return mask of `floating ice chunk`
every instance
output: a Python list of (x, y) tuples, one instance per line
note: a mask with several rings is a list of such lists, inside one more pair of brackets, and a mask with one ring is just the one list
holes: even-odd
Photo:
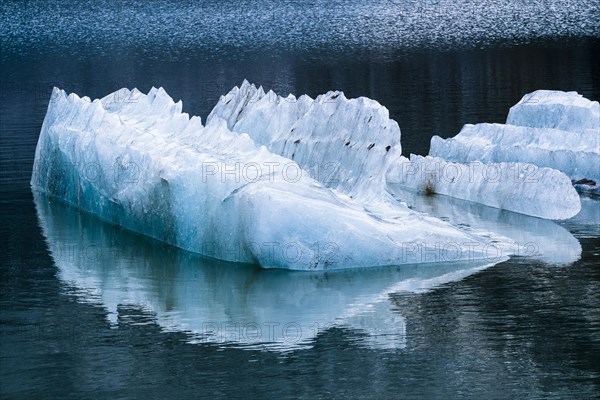
[(428, 156), (424, 157), (411, 154), (409, 159), (399, 165), (397, 179), (388, 176), (391, 181), (428, 194), (436, 193), (475, 202), (489, 206), (547, 219), (566, 219), (574, 216), (581, 210), (580, 199), (569, 178), (560, 171), (549, 168), (541, 168), (531, 164), (511, 163), (496, 163), (484, 164), (480, 162), (460, 163), (449, 162), (441, 158)]
[(223, 96), (207, 118), (209, 122), (216, 117), (225, 119), (229, 128), (234, 131), (248, 133), (257, 144), (265, 145), (273, 152), (295, 161), (314, 178), (328, 187), (335, 188), (353, 197), (361, 196), (365, 200), (374, 200), (381, 196), (386, 196), (385, 185), (385, 171), (401, 156), (400, 129), (396, 121), (390, 119), (388, 110), (377, 102), (367, 98), (347, 99), (343, 92), (331, 91), (314, 99), (306, 95), (297, 98), (291, 94), (284, 98), (270, 91), (266, 94), (263, 89), (244, 81), (240, 87), (233, 88), (227, 95)]
[(576, 92), (568, 92), (545, 90), (538, 90), (524, 96), (519, 102), (510, 109), (507, 119), (507, 124), (539, 128), (549, 128), (600, 136), (600, 104), (596, 101), (591, 101)]
[[(32, 186), (113, 223), (184, 249), (229, 261), (255, 263), (268, 268), (309, 269), (348, 268), (450, 260), (445, 244), (452, 244), (451, 260), (487, 258), (486, 239), (473, 236), (435, 218), (424, 216), (400, 205), (368, 206), (337, 190), (327, 188), (312, 178), (294, 161), (274, 154), (263, 146), (258, 146), (247, 134), (231, 132), (223, 119), (213, 117), (205, 128), (198, 119), (181, 112), (181, 103), (175, 103), (163, 89), (152, 89), (146, 96), (138, 91), (121, 90), (100, 100), (91, 101), (54, 89), (37, 147), (31, 182)], [(384, 179), (377, 175), (384, 168), (371, 159), (355, 171), (361, 182), (369, 182), (368, 168), (373, 168), (373, 180)], [(366, 190), (367, 184), (353, 184), (349, 169), (339, 175), (339, 187)], [(325, 151), (315, 142), (316, 154)], [(325, 111), (316, 112), (315, 117), (324, 115)], [(127, 100), (115, 101), (116, 95)], [(357, 161), (348, 161), (347, 168)]]
[(558, 169), (570, 177), (578, 191), (593, 194), (600, 194), (600, 104), (596, 101), (591, 101), (574, 92), (539, 90), (523, 97), (520, 102), (511, 108), (507, 120), (507, 125), (491, 124), (465, 125), (457, 137), (445, 140), (436, 136), (432, 138), (430, 155), (442, 157), (451, 161), (464, 162), (479, 160), (485, 162), (523, 162), (532, 163), (538, 166)]
[(512, 162), (535, 164), (540, 167), (545, 167), (557, 169), (569, 176), (572, 180), (589, 179), (600, 183), (600, 135), (591, 135), (587, 132), (568, 132), (560, 130), (545, 128), (534, 128), (510, 125), (481, 123), (476, 125), (466, 124), (457, 136), (445, 140), (435, 135), (431, 140), (430, 155), (443, 158), (455, 162), (466, 163), (474, 161), (481, 161), (485, 163)]

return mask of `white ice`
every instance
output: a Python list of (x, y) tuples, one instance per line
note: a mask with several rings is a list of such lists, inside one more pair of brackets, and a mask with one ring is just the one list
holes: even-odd
[(576, 92), (567, 92), (547, 90), (538, 90), (524, 96), (519, 102), (510, 109), (506, 123), (511, 125), (515, 125), (538, 128), (549, 128), (572, 132), (583, 133), (596, 136), (600, 135), (600, 104), (596, 101), (589, 100)]
[(206, 120), (210, 123), (213, 118), (224, 118), (232, 131), (248, 133), (257, 144), (266, 146), (273, 152), (295, 161), (315, 179), (328, 187), (337, 189), (353, 197), (360, 197), (364, 201), (378, 200), (385, 195), (385, 173), (391, 164), (401, 156), (400, 129), (396, 121), (390, 119), (388, 110), (377, 102), (367, 98), (347, 99), (343, 92), (331, 91), (314, 99), (304, 94), (297, 98), (291, 94), (286, 97), (279, 96), (272, 91), (265, 93), (263, 89), (244, 81), (240, 87), (235, 87), (226, 95), (221, 98)]
[(404, 158), (393, 171), (396, 174), (388, 174), (388, 182), (395, 183), (411, 188), (426, 194), (440, 194), (474, 202), (493, 207), (547, 219), (566, 219), (575, 216), (581, 209), (579, 196), (568, 177), (558, 170), (538, 167), (532, 164), (522, 163), (484, 163), (477, 161), (466, 163), (450, 162), (438, 157), (424, 157), (411, 154), (410, 159)]
[[(489, 239), (472, 235), (438, 219), (410, 210), (404, 205), (385, 200), (383, 187), (389, 154), (399, 155), (399, 147), (386, 152), (385, 145), (399, 146), (399, 129), (374, 102), (363, 100), (327, 103), (333, 95), (325, 95), (313, 113), (316, 126), (321, 127), (326, 115), (340, 114), (331, 121), (353, 120), (358, 114), (366, 126), (376, 122), (376, 133), (394, 132), (370, 148), (346, 127), (342, 137), (351, 141), (349, 146), (334, 137), (341, 133), (332, 128), (326, 135), (311, 127), (309, 117), (298, 125), (308, 143), (298, 155), (304, 166), (312, 160), (320, 166), (334, 159), (335, 148), (340, 167), (337, 184), (326, 187), (292, 160), (275, 154), (254, 141), (248, 134), (229, 131), (226, 121), (213, 115), (205, 128), (197, 118), (182, 113), (182, 102), (175, 103), (163, 89), (152, 89), (148, 94), (124, 89), (95, 101), (54, 89), (39, 139), (31, 182), (33, 188), (59, 198), (103, 219), (178, 247), (224, 260), (259, 264), (265, 268), (310, 269), (335, 269), (438, 261), (477, 259), (487, 263)], [(375, 154), (362, 163), (357, 153), (364, 155)], [(309, 152), (312, 136), (321, 138), (313, 141), (315, 152)], [(361, 128), (364, 135), (371, 140), (369, 128)], [(352, 144), (360, 148), (355, 151), (344, 150)], [(329, 140), (331, 145), (319, 145)]]
[(534, 164), (540, 167), (547, 167), (557, 169), (569, 176), (579, 191), (600, 194), (600, 104), (596, 101), (591, 101), (576, 92), (568, 92), (545, 90), (538, 90), (525, 96), (510, 109), (506, 124), (489, 124), (465, 125), (456, 137), (444, 140), (435, 135), (431, 141), (430, 155), (444, 158), (450, 161), (461, 162), (481, 161), (486, 162), (522, 162)]
[(431, 140), (430, 155), (443, 158), (449, 161), (465, 163), (475, 161), (479, 161), (487, 163), (498, 162), (515, 162), (535, 164), (539, 167), (545, 167), (557, 169), (569, 176), (572, 180), (589, 179), (600, 182), (600, 135), (593, 135), (586, 132), (568, 132), (560, 130), (545, 128), (535, 128), (511, 125), (482, 123), (476, 125), (466, 124), (457, 136), (445, 140), (435, 135)]

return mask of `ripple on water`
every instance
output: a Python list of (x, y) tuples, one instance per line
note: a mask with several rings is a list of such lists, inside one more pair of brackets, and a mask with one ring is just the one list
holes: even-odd
[(367, 2), (335, 0), (281, 1), (251, 0), (214, 0), (201, 3), (189, 0), (173, 3), (165, 0), (116, 2), (83, 0), (76, 3), (56, 0), (45, 2), (4, 1), (0, 33), (3, 50), (19, 51), (31, 47), (53, 46), (66, 48), (76, 45), (101, 49), (109, 46), (150, 48), (157, 46), (175, 49), (206, 48), (213, 52), (232, 47), (251, 50), (256, 48), (298, 50), (320, 48), (345, 48), (384, 49), (426, 47), (479, 47), (501, 42), (516, 44), (540, 38), (567, 37), (600, 37), (600, 3), (592, 0), (578, 1), (551, 0), (540, 2), (524, 2), (516, 0), (494, 0), (486, 2), (475, 2), (467, 0), (426, 0), (416, 1), (382, 0)]

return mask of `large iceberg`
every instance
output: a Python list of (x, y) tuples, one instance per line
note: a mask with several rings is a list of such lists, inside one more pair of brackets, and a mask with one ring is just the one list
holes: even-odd
[[(253, 141), (256, 135), (230, 131), (227, 120), (213, 116), (205, 127), (198, 118), (182, 113), (182, 102), (175, 103), (163, 89), (153, 89), (148, 94), (124, 89), (95, 101), (54, 88), (38, 142), (31, 182), (33, 187), (111, 222), (184, 249), (229, 261), (255, 263), (267, 268), (312, 269), (332, 269), (470, 259), (489, 261), (491, 240), (483, 236), (475, 236), (440, 220), (411, 210), (404, 205), (386, 200), (383, 188), (386, 168), (393, 155), (399, 156), (399, 129), (375, 103), (361, 100), (339, 109), (336, 103), (311, 105), (307, 97), (303, 102), (313, 110), (317, 126), (322, 126), (322, 119), (338, 110), (339, 116), (331, 121), (343, 121), (354, 117), (372, 115), (378, 131), (394, 132), (371, 146), (351, 133), (342, 134), (349, 144), (336, 139), (339, 132), (332, 129), (321, 137), (307, 117), (299, 126), (309, 143), (297, 156), (282, 150), (289, 158), (278, 156), (261, 144), (269, 139)], [(319, 165), (331, 159), (337, 159), (341, 167), (335, 176), (338, 182), (328, 187), (305, 172), (313, 160)], [(357, 152), (341, 150), (353, 144), (360, 147), (360, 154), (377, 154), (361, 163)], [(495, 262), (507, 258), (493, 251)], [(310, 153), (310, 140), (312, 136), (316, 151)], [(335, 144), (322, 147), (318, 144), (328, 141)], [(361, 131), (371, 140), (370, 129)]]
[(388, 182), (395, 183), (429, 194), (440, 194), (474, 202), (489, 206), (547, 219), (566, 219), (575, 216), (581, 209), (579, 196), (568, 177), (558, 170), (547, 168), (540, 168), (532, 164), (510, 163), (491, 163), (485, 164), (479, 161), (467, 163), (453, 163), (438, 157), (411, 155), (409, 159), (404, 158), (394, 170), (397, 176), (388, 175)]

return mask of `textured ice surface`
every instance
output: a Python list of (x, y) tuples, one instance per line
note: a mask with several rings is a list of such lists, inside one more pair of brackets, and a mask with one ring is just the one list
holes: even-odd
[(360, 196), (362, 200), (378, 200), (385, 195), (385, 173), (391, 164), (401, 156), (400, 129), (396, 121), (390, 119), (388, 110), (377, 102), (368, 98), (346, 99), (343, 92), (332, 91), (313, 99), (306, 95), (297, 98), (291, 94), (284, 98), (271, 91), (265, 93), (262, 88), (244, 81), (240, 87), (235, 87), (226, 95), (221, 98), (207, 119), (208, 123), (215, 117), (225, 119), (230, 130), (248, 133), (257, 144), (266, 146), (273, 152), (295, 161), (314, 178), (328, 187), (335, 188), (353, 197)]
[(443, 158), (451, 161), (465, 163), (475, 161), (481, 161), (486, 163), (499, 162), (515, 162), (535, 164), (539, 167), (546, 167), (558, 169), (574, 180), (589, 179), (600, 182), (600, 135), (587, 132), (569, 132), (561, 130), (545, 128), (535, 128), (510, 125), (481, 123), (476, 125), (465, 125), (457, 136), (445, 140), (435, 135), (431, 140), (430, 155)]
[(263, 270), (213, 261), (167, 246), (159, 246), (153, 241), (101, 221), (62, 203), (50, 201), (39, 193), (33, 193), (40, 223), (50, 252), (59, 272), (59, 278), (75, 291), (79, 300), (105, 306), (109, 323), (122, 324), (134, 318), (134, 322), (158, 323), (163, 330), (188, 332), (190, 341), (228, 346), (288, 351), (312, 346), (317, 335), (331, 328), (343, 329), (355, 338), (356, 344), (372, 348), (403, 348), (406, 344), (406, 322), (389, 295), (398, 292), (423, 292), (448, 282), (459, 280), (490, 265), (477, 262), (424, 264), (371, 269), (368, 274), (354, 270), (334, 271), (327, 274), (276, 270)]
[(507, 119), (507, 124), (539, 128), (550, 128), (573, 132), (587, 133), (596, 137), (600, 136), (600, 104), (596, 101), (591, 101), (576, 92), (568, 92), (545, 90), (539, 90), (524, 96), (516, 105), (510, 109)]
[[(469, 259), (486, 259), (489, 240), (465, 232), (435, 218), (422, 215), (401, 205), (383, 201), (368, 204), (350, 198), (347, 193), (363, 193), (365, 198), (380, 198), (382, 194), (373, 190), (373, 196), (365, 192), (377, 186), (362, 184), (362, 179), (383, 182), (384, 161), (372, 161), (373, 177), (365, 170), (355, 170), (360, 181), (336, 185), (347, 192), (328, 188), (313, 179), (292, 160), (274, 154), (265, 147), (257, 145), (247, 134), (229, 131), (225, 120), (213, 117), (205, 128), (199, 119), (181, 112), (182, 102), (175, 103), (164, 90), (154, 88), (146, 95), (136, 91), (121, 90), (95, 102), (54, 89), (39, 139), (31, 182), (32, 186), (113, 223), (182, 248), (223, 260), (255, 263), (268, 268), (311, 269), (330, 269)], [(354, 154), (340, 151), (338, 158), (346, 168), (356, 162)], [(338, 106), (339, 102), (324, 106), (322, 113)], [(348, 118), (361, 111), (350, 107)], [(326, 161), (330, 157), (324, 149), (319, 151)], [(387, 116), (387, 112), (380, 111), (379, 117)]]
[(591, 101), (575, 92), (568, 92), (545, 90), (538, 90), (525, 96), (510, 109), (506, 125), (498, 124), (489, 124), (465, 125), (456, 137), (444, 140), (435, 135), (431, 141), (430, 155), (458, 162), (469, 162), (478, 160), (484, 162), (523, 162), (560, 170), (571, 178), (579, 191), (600, 194), (600, 104), (596, 101)]
[(446, 195), (483, 204), (489, 206), (547, 219), (567, 219), (577, 214), (581, 208), (579, 196), (568, 177), (560, 171), (549, 168), (541, 168), (531, 164), (521, 163), (491, 163), (485, 164), (477, 161), (468, 163), (453, 163), (437, 157), (411, 155), (410, 160), (405, 158), (396, 170), (396, 177), (388, 175), (388, 180), (425, 193)]

